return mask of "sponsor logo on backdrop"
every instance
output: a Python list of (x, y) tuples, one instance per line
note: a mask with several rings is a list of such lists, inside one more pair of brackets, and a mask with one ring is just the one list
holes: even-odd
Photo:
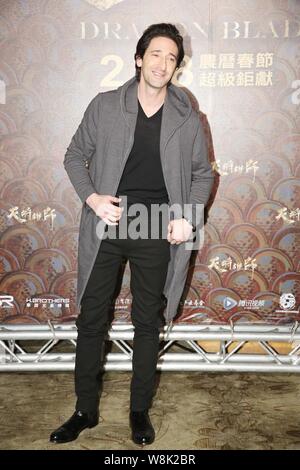
[(238, 304), (238, 302), (230, 297), (225, 297), (223, 300), (223, 306), (225, 310), (229, 310), (237, 306)]
[(296, 306), (296, 300), (295, 296), (291, 293), (284, 293), (280, 295), (279, 304), (281, 308), (281, 309), (276, 310), (276, 312), (287, 313), (299, 313), (299, 309), (295, 311), (294, 307)]
[(238, 301), (230, 297), (225, 297), (223, 301), (223, 306), (225, 310), (230, 310), (235, 307), (239, 307), (244, 309), (248, 309), (252, 310), (257, 309), (264, 307), (265, 302), (264, 300), (248, 299), (242, 299)]
[(68, 298), (60, 298), (56, 299), (50, 298), (26, 298), (26, 307), (31, 307), (36, 308), (40, 307), (44, 308), (48, 307), (52, 308), (59, 307), (65, 306), (63, 307), (69, 308), (70, 304), (70, 299)]
[(0, 295), (0, 308), (13, 308), (14, 297), (11, 295)]
[(289, 293), (285, 293), (280, 296), (280, 307), (284, 309), (284, 310), (293, 308), (295, 306), (296, 302), (295, 296), (293, 294)]
[(264, 307), (265, 303), (265, 300), (247, 299), (243, 300), (239, 300), (238, 305), (238, 306), (243, 308), (245, 309), (249, 309), (253, 310), (254, 309), (258, 309)]
[(196, 300), (190, 299), (185, 299), (183, 303), (183, 301), (180, 301), (180, 305), (184, 307), (184, 308), (188, 307), (189, 309), (191, 308), (193, 309), (202, 308), (205, 306), (205, 302), (203, 300), (195, 299)]

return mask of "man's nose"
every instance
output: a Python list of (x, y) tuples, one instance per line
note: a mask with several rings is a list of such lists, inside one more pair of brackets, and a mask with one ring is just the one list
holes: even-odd
[(167, 59), (162, 58), (160, 62), (160, 66), (163, 71), (166, 70), (167, 66)]

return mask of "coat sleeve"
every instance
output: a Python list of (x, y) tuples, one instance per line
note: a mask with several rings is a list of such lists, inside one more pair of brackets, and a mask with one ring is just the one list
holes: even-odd
[(190, 196), (190, 201), (192, 204), (192, 217), (194, 225), (198, 225), (196, 215), (196, 204), (201, 204), (206, 205), (209, 199), (214, 180), (214, 176), (212, 168), (208, 158), (208, 152), (203, 128), (199, 119), (199, 122), (193, 148), (192, 165), (192, 176)]
[(96, 147), (97, 126), (99, 118), (100, 94), (98, 94), (89, 104), (85, 112), (82, 120), (78, 128), (73, 137), (65, 155), (64, 162), (65, 169), (75, 190), (84, 204), (89, 195), (96, 192), (93, 184), (91, 180), (87, 164), (94, 154)]

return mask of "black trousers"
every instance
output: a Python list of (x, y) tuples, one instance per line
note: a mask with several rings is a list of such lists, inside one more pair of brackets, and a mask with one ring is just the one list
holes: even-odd
[(75, 368), (75, 390), (77, 397), (76, 409), (85, 412), (93, 411), (98, 408), (99, 392), (99, 379), (102, 370), (103, 350), (104, 339), (107, 333), (110, 308), (123, 256), (129, 260), (131, 275), (131, 282), (132, 304), (131, 315), (134, 328), (133, 355), (133, 371), (130, 392), (130, 410), (140, 411), (150, 408), (155, 386), (155, 375), (158, 357), (159, 345), (159, 329), (161, 322), (160, 312), (163, 306), (163, 299), (162, 294), (165, 282), (170, 255), (170, 246), (168, 241), (163, 237), (158, 239), (113, 239), (109, 238), (102, 240), (101, 245), (81, 302), (81, 312), (77, 319), (76, 324), (78, 331)]

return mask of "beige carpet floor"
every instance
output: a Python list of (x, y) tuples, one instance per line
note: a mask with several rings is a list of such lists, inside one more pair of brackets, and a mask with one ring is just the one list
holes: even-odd
[[(159, 385), (150, 414), (156, 431), (156, 441), (146, 449), (173, 450), (220, 449), (300, 449), (300, 374), (199, 373), (164, 372), (158, 375)], [(139, 448), (130, 439), (128, 421), (130, 373), (124, 372), (107, 372), (104, 376), (103, 391), (100, 406), (100, 422), (97, 427), (83, 431), (77, 440), (71, 443), (60, 445), (50, 444), (49, 439), (50, 432), (64, 422), (73, 412), (74, 403), (73, 386), (73, 373), (69, 372), (37, 373), (0, 373), (0, 449), (45, 449), (49, 450), (80, 449), (134, 450)]]

